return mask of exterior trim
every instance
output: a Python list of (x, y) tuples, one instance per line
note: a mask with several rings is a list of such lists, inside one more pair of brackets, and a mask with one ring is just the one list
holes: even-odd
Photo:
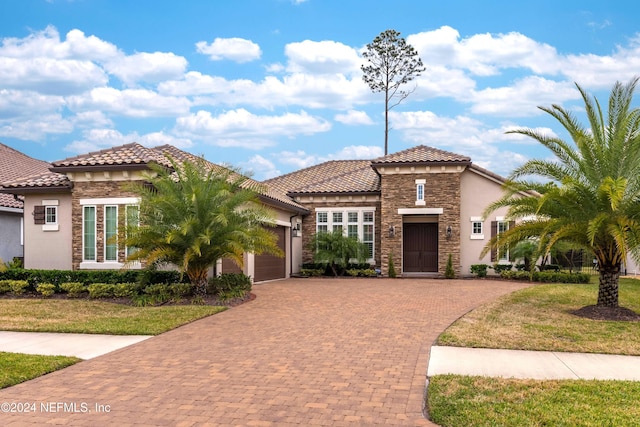
[(79, 200), (80, 206), (87, 205), (120, 205), (118, 204), (127, 205), (135, 205), (140, 203), (140, 198), (134, 197), (123, 197), (119, 198), (84, 198)]
[(398, 215), (439, 215), (444, 213), (444, 208), (398, 208)]

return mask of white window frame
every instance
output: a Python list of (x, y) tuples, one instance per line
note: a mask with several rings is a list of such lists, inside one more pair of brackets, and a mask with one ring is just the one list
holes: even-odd
[(415, 180), (416, 188), (416, 198), (415, 205), (420, 206), (424, 206), (426, 205), (425, 196), (425, 189), (426, 179), (417, 179)]
[[(103, 244), (103, 255), (105, 263), (118, 263), (118, 244), (117, 240), (118, 232), (118, 205), (104, 205), (103, 212), (103, 231), (104, 235)], [(107, 226), (107, 210), (115, 207), (115, 231), (114, 236), (116, 237), (115, 250), (115, 259), (107, 259), (107, 250), (109, 246), (114, 245), (113, 243), (109, 243), (111, 236), (108, 235)]]
[[(504, 217), (499, 217), (495, 219), (497, 223), (496, 230), (496, 235), (499, 243), (499, 235), (509, 230), (509, 222), (504, 220)], [(501, 256), (501, 248), (498, 244), (496, 258), (499, 263), (506, 263), (510, 262), (510, 257), (509, 248), (507, 247), (504, 252), (504, 256)], [(501, 227), (503, 228), (501, 231)]]
[[(130, 217), (129, 210), (135, 207), (136, 211), (136, 222), (135, 226), (140, 226), (140, 206), (136, 204), (125, 205), (125, 229), (127, 229), (133, 224), (129, 224)], [(138, 249), (134, 247), (125, 246), (125, 257), (127, 258)]]
[[(470, 217), (471, 226), (471, 230), (470, 239), (473, 240), (484, 240), (484, 222), (482, 217)], [(476, 223), (480, 225), (480, 232), (476, 232), (475, 227)]]
[[(319, 228), (324, 225), (329, 231), (334, 229), (333, 213), (341, 213), (343, 221), (334, 223), (337, 226), (341, 226), (344, 234), (348, 236), (348, 225), (357, 225), (357, 235), (359, 240), (364, 243), (371, 244), (372, 252), (366, 262), (372, 263), (375, 262), (375, 255), (376, 247), (375, 243), (376, 229), (375, 225), (376, 211), (376, 207), (339, 207), (335, 208), (316, 208), (316, 232), (324, 231)], [(372, 225), (372, 241), (364, 241), (364, 225)], [(372, 221), (364, 221), (364, 212), (370, 212), (374, 215)], [(349, 213), (357, 213), (357, 222), (349, 222)], [(326, 214), (327, 222), (319, 222), (320, 214)]]
[[(59, 200), (42, 200), (42, 205), (44, 206), (45, 214), (45, 222), (42, 226), (42, 231), (59, 231), (59, 210), (58, 208), (59, 204)], [(49, 221), (49, 216), (48, 214), (51, 209), (55, 218), (55, 221)]]
[[(82, 209), (82, 262), (97, 262), (97, 207), (94, 205), (84, 205)], [(94, 255), (93, 259), (86, 259), (86, 244), (85, 246), (86, 238), (85, 240), (86, 233), (86, 209), (93, 209), (94, 215), (94, 221), (93, 230), (94, 242), (93, 249)]]

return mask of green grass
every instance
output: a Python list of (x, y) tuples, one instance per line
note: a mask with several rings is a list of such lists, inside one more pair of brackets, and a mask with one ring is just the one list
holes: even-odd
[(429, 387), (428, 402), (431, 420), (442, 426), (571, 426), (640, 426), (640, 407), (637, 403), (640, 395), (640, 382), (602, 381), (573, 380), (569, 381), (538, 381), (445, 375), (432, 378)]
[(153, 307), (139, 307), (89, 300), (51, 300), (5, 299), (0, 301), (0, 330), (38, 332), (53, 332), (128, 335), (156, 335), (192, 321), (223, 311), (226, 307), (199, 305), (180, 305)]
[(45, 356), (0, 352), (0, 388), (8, 387), (74, 364), (81, 360), (73, 357), (55, 356)]
[[(575, 316), (570, 312), (585, 306), (595, 304), (597, 297), (597, 284), (580, 285), (574, 284), (549, 284), (534, 286), (511, 294), (479, 308), (469, 313), (457, 321), (442, 334), (437, 341), (438, 345), (490, 348), (580, 352), (640, 355), (640, 322), (630, 322), (596, 321)], [(620, 279), (620, 305), (640, 313), (640, 281), (632, 279)]]
[[(640, 382), (567, 380), (563, 381), (542, 381), (444, 375), (430, 378), (427, 403), (431, 419), (436, 423), (444, 426), (640, 426)], [(568, 351), (640, 355), (640, 322), (595, 321), (574, 316), (569, 312), (595, 303), (597, 298), (597, 284), (587, 285), (539, 285), (519, 291), (472, 311), (457, 321), (438, 338), (437, 345), (514, 349)], [(640, 313), (640, 281), (625, 278), (620, 280), (620, 305)]]

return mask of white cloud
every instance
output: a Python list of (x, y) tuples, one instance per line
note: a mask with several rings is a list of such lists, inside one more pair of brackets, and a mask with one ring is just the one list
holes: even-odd
[(57, 94), (61, 95), (78, 93), (96, 86), (106, 84), (109, 79), (102, 69), (92, 62), (71, 59), (63, 60), (40, 57), (36, 57), (28, 59), (20, 59), (0, 56), (0, 79), (4, 88), (33, 90), (46, 94)]
[(365, 160), (374, 159), (380, 157), (384, 154), (382, 147), (376, 146), (366, 146), (360, 145), (356, 146), (352, 145), (343, 148), (337, 152), (323, 156), (312, 154), (307, 154), (304, 150), (288, 151), (283, 151), (275, 155), (279, 163), (293, 166), (297, 169), (302, 169), (313, 165), (332, 160)]
[(58, 114), (51, 114), (47, 115), (43, 115), (30, 119), (15, 121), (17, 120), (0, 120), (0, 136), (5, 137), (33, 141), (40, 141), (45, 139), (48, 135), (55, 134), (67, 134), (73, 131), (73, 125), (70, 121)]
[(119, 56), (105, 63), (105, 67), (109, 73), (115, 75), (128, 86), (133, 86), (138, 82), (142, 81), (147, 82), (158, 82), (169, 79), (180, 77), (185, 71), (187, 66), (187, 62), (185, 58), (171, 53), (158, 52), (150, 53), (143, 52), (125, 56)]
[(505, 117), (523, 117), (537, 115), (542, 113), (537, 106), (548, 106), (553, 103), (559, 104), (568, 100), (578, 99), (580, 96), (574, 85), (566, 81), (557, 82), (536, 76), (530, 76), (516, 81), (512, 86), (497, 88), (489, 88), (478, 91), (472, 94), (469, 100), (473, 102), (472, 112), (478, 114), (490, 114)]
[(349, 110), (348, 112), (335, 115), (335, 120), (344, 124), (349, 125), (370, 125), (374, 124), (371, 118), (363, 111)]
[(287, 66), (287, 70), (292, 73), (331, 74), (338, 73), (348, 75), (359, 74), (361, 60), (355, 49), (339, 42), (331, 41), (322, 41), (318, 42), (309, 40), (286, 44), (285, 53), (289, 60)]
[(180, 135), (187, 135), (193, 138), (203, 138), (211, 141), (214, 145), (225, 146), (240, 146), (254, 148), (261, 148), (265, 146), (272, 145), (274, 140), (281, 137), (293, 138), (298, 135), (308, 135), (328, 131), (331, 127), (330, 123), (321, 118), (312, 116), (304, 111), (297, 113), (287, 113), (277, 116), (264, 116), (256, 115), (244, 109), (238, 109), (223, 113), (215, 117), (210, 112), (202, 110), (188, 116), (178, 118), (176, 122), (176, 132)]
[(177, 96), (187, 96), (213, 94), (218, 94), (222, 96), (226, 95), (233, 90), (233, 85), (240, 86), (244, 84), (252, 86), (253, 82), (246, 80), (239, 80), (229, 81), (222, 77), (206, 75), (196, 71), (190, 71), (184, 75), (181, 80), (173, 80), (162, 82), (158, 85), (158, 91), (162, 94)]
[(275, 165), (274, 163), (262, 156), (256, 154), (250, 158), (247, 162), (243, 162), (240, 166), (251, 175), (255, 179), (259, 180), (263, 180), (275, 177), (281, 175), (281, 173)]
[(384, 155), (383, 148), (380, 146), (378, 146), (351, 145), (353, 146), (346, 146), (336, 153), (328, 155), (325, 160), (344, 160), (367, 159), (372, 159), (380, 157)]
[(120, 90), (109, 87), (96, 88), (85, 94), (74, 96), (68, 98), (69, 108), (77, 112), (100, 110), (115, 115), (141, 118), (150, 117), (172, 117), (189, 113), (190, 103), (186, 98), (163, 96), (151, 91), (143, 89), (132, 89)]
[(204, 41), (196, 42), (196, 47), (198, 52), (209, 56), (210, 59), (215, 61), (227, 59), (240, 63), (248, 62), (259, 59), (262, 53), (259, 45), (249, 40), (238, 38), (215, 38), (211, 45)]
[(65, 101), (62, 96), (46, 95), (31, 91), (25, 91), (0, 89), (0, 120), (7, 119), (32, 119), (41, 115), (49, 115), (58, 112), (64, 107)]
[(161, 132), (153, 132), (141, 135), (136, 132), (124, 134), (114, 129), (102, 129), (98, 128), (85, 131), (82, 139), (73, 141), (64, 148), (67, 151), (75, 153), (84, 153), (136, 142), (148, 147), (170, 144), (180, 148), (188, 149), (194, 145), (189, 139), (180, 138)]

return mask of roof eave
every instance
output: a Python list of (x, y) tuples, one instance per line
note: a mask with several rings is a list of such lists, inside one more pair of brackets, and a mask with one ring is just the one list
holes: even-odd
[(150, 170), (149, 164), (158, 164), (155, 162), (150, 162), (148, 163), (115, 164), (100, 165), (102, 164), (90, 165), (79, 165), (57, 166), (50, 167), (51, 172), (61, 173), (74, 172), (96, 172), (120, 170)]
[(309, 214), (310, 212), (309, 210), (298, 206), (275, 199), (265, 195), (260, 194), (258, 197), (263, 203), (267, 204), (284, 209), (290, 211), (305, 215)]
[(291, 197), (306, 196), (349, 196), (376, 195), (380, 196), (381, 192), (376, 190), (377, 191), (346, 191), (342, 192), (338, 191), (328, 192), (290, 192), (286, 193)]
[(379, 167), (384, 167), (407, 166), (441, 166), (445, 165), (450, 166), (468, 166), (472, 164), (470, 160), (468, 161), (429, 161), (417, 162), (413, 161), (401, 162), (372, 162), (371, 166), (375, 169)]
[(0, 193), (4, 193), (18, 195), (28, 194), (45, 193), (51, 193), (70, 192), (74, 186), (70, 185), (60, 186), (40, 187), (42, 186), (16, 187), (4, 188), (0, 188)]

